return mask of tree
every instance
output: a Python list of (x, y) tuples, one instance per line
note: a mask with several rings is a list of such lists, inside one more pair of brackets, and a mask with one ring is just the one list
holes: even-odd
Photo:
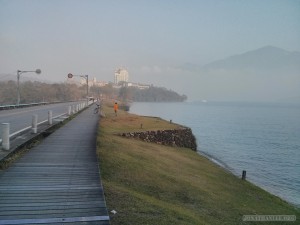
[[(86, 88), (79, 88), (77, 85), (73, 84), (60, 83), (50, 84), (34, 81), (36, 82), (29, 81), (20, 83), (21, 104), (33, 103), (44, 102), (70, 101), (77, 100), (85, 98), (86, 94)], [(17, 94), (17, 85), (15, 81), (8, 81), (4, 82), (0, 82), (0, 105), (16, 104)]]

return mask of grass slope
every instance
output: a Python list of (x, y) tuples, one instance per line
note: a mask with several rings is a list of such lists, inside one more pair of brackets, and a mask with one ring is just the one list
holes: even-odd
[[(300, 211), (279, 198), (270, 194), (246, 181), (245, 182), (219, 167), (197, 153), (189, 149), (170, 147), (117, 136), (116, 133), (146, 130), (171, 129), (176, 128), (177, 124), (171, 124), (158, 118), (144, 117), (134, 115), (120, 111), (117, 118), (114, 114), (112, 108), (105, 107), (106, 117), (101, 119), (99, 129), (97, 142), (101, 173), (108, 210), (117, 210), (116, 215), (111, 214), (111, 224), (133, 225), (150, 224), (198, 224), (226, 224), (230, 225), (239, 224), (297, 224), (297, 222), (242, 222), (243, 215), (295, 215), (300, 219)], [(139, 128), (142, 122), (143, 129)]]

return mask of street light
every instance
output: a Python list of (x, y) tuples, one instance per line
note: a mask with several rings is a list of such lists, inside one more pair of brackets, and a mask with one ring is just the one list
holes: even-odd
[(88, 75), (74, 75), (71, 73), (70, 72), (67, 76), (69, 77), (67, 78), (72, 78), (74, 76), (78, 76), (84, 78), (86, 80), (87, 88), (87, 104), (88, 106), (89, 98), (89, 92), (88, 79)]
[(36, 71), (24, 71), (18, 70), (17, 73), (17, 106), (19, 106), (20, 102), (20, 90), (19, 85), (20, 75), (24, 73), (31, 72), (35, 72), (33, 73), (40, 74), (41, 72), (41, 70), (39, 69), (34, 70)]

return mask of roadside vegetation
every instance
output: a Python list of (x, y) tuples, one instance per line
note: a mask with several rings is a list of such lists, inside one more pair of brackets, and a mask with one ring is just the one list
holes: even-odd
[(119, 92), (119, 99), (126, 100), (128, 100), (136, 102), (181, 102), (187, 100), (187, 96), (185, 95), (180, 95), (174, 91), (170, 90), (165, 89), (167, 88), (150, 86), (148, 89), (139, 89), (135, 87), (122, 87)]
[[(22, 104), (43, 102), (74, 101), (86, 98), (86, 86), (80, 86), (80, 87), (75, 84), (59, 83), (50, 84), (41, 82), (33, 81), (26, 81), (24, 82), (20, 82), (20, 90), (21, 96), (20, 103)], [(8, 80), (10, 81), (4, 81), (0, 82), (0, 105), (7, 105), (16, 103), (17, 93), (17, 85), (16, 81)]]
[[(183, 148), (170, 147), (122, 137), (115, 134), (126, 132), (166, 129), (172, 129), (178, 126), (158, 118), (138, 116), (120, 110), (116, 117), (111, 105), (104, 106), (105, 118), (101, 118), (98, 131), (97, 152), (99, 159), (102, 179), (107, 205), (109, 212), (115, 210), (116, 214), (110, 213), (112, 225), (171, 224), (215, 225), (256, 224), (262, 225), (269, 224), (299, 224), (299, 222), (246, 222), (242, 220), (243, 215), (296, 215), (299, 221), (300, 210), (277, 197), (272, 195), (248, 182), (244, 181), (221, 168), (192, 150)], [(141, 122), (144, 128), (140, 127)]]
[[(20, 83), (20, 90), (21, 96), (20, 103), (22, 104), (44, 102), (56, 102), (75, 101), (86, 98), (86, 85), (78, 85), (75, 83), (47, 83), (35, 81), (25, 81)], [(185, 101), (188, 97), (184, 95), (180, 95), (174, 91), (161, 87), (156, 87), (152, 86), (147, 89), (141, 90), (135, 87), (128, 87), (114, 88), (112, 82), (104, 86), (89, 86), (89, 93), (90, 97), (99, 98), (111, 99), (112, 98), (127, 101), (135, 101), (158, 102), (174, 102)], [(16, 103), (17, 93), (17, 82), (13, 80), (6, 81), (0, 81), (0, 105), (8, 105)]]

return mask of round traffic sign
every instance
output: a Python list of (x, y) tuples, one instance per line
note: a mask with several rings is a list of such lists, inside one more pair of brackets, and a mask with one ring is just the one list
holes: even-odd
[(68, 75), (68, 78), (72, 78), (73, 76), (70, 72)]

